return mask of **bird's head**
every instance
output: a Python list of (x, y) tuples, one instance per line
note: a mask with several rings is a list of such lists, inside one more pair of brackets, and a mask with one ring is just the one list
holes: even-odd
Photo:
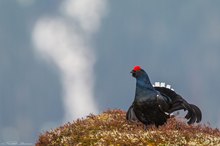
[(139, 66), (134, 66), (133, 70), (129, 73), (132, 73), (132, 75), (134, 78), (138, 78), (144, 75), (146, 75), (146, 72)]

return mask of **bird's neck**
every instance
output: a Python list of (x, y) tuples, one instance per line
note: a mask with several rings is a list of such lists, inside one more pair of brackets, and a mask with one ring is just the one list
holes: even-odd
[(145, 75), (145, 76), (137, 78), (136, 85), (136, 87), (144, 88), (146, 90), (155, 90), (151, 83), (149, 78), (148, 75)]
[(136, 84), (136, 88), (135, 99), (138, 100), (145, 98), (146, 98), (149, 96), (147, 95), (154, 94), (156, 91), (152, 85), (148, 77), (149, 76), (145, 76), (142, 78), (138, 78)]

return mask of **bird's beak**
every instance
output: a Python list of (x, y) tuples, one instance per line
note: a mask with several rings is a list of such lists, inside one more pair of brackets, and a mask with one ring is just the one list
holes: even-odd
[(133, 70), (129, 73), (133, 73), (132, 74), (136, 72)]
[(134, 78), (136, 76), (136, 72), (137, 71), (133, 70), (129, 73), (131, 73)]

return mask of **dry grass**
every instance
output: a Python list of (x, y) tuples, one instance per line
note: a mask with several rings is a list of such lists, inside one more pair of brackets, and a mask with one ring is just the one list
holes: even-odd
[(43, 146), (47, 145), (54, 146), (60, 145), (67, 146), (74, 146), (72, 145), (81, 146), (94, 145), (107, 146), (112, 145), (123, 146), (127, 145), (136, 146), (154, 146), (159, 145), (163, 146), (182, 145), (186, 146), (191, 145), (199, 146), (200, 145), (204, 146), (205, 145), (209, 146), (211, 145), (215, 146), (220, 145), (220, 131), (217, 129), (213, 129), (208, 126), (204, 125), (188, 125), (181, 121), (174, 118), (171, 118), (165, 125), (158, 128), (153, 126), (147, 127), (147, 130), (144, 130), (142, 123), (131, 123), (125, 120), (125, 112), (121, 110), (109, 110), (97, 116), (93, 115), (90, 115), (86, 118), (77, 120), (72, 123), (68, 123), (56, 129), (52, 130), (40, 135), (38, 142), (35, 144), (38, 146)]

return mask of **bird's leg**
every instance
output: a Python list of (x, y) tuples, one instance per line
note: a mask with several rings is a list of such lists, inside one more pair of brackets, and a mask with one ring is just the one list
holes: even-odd
[(147, 129), (147, 125), (144, 125), (144, 131), (148, 130)]

